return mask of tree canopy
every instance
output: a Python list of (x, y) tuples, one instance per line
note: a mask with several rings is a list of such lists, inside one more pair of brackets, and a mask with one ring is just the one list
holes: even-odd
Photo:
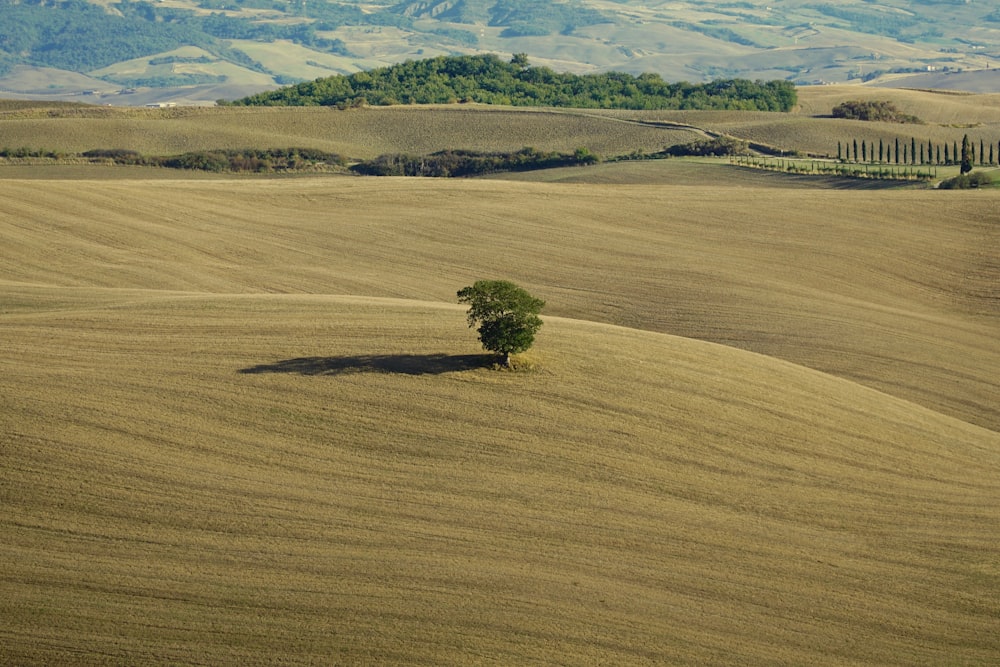
[(363, 103), (375, 105), (471, 102), (520, 106), (548, 106), (582, 108), (671, 109), (709, 109), (789, 111), (798, 101), (794, 85), (786, 81), (755, 82), (743, 79), (720, 80), (703, 84), (667, 83), (658, 74), (646, 73), (636, 76), (619, 72), (577, 75), (529, 65), (526, 56), (519, 54), (509, 63), (494, 54), (462, 56), (444, 56), (403, 63), (348, 75), (336, 75), (265, 92), (232, 102), (236, 105), (305, 106), (351, 106)]
[(458, 291), (457, 296), (460, 303), (467, 303), (470, 307), (467, 315), (470, 328), (478, 326), (479, 339), (485, 349), (498, 354), (504, 366), (510, 366), (510, 355), (526, 351), (533, 344), (535, 335), (542, 324), (539, 314), (546, 302), (530, 295), (527, 291), (511, 282), (502, 280), (480, 280)]
[(855, 120), (892, 122), (901, 123), (921, 123), (922, 121), (916, 116), (904, 113), (890, 101), (856, 100), (852, 100), (841, 103), (832, 109), (832, 117)]

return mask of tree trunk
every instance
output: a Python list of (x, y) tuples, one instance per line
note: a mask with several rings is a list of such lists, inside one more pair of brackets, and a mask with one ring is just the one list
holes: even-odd
[(502, 352), (500, 355), (500, 364), (505, 368), (510, 368), (510, 352)]

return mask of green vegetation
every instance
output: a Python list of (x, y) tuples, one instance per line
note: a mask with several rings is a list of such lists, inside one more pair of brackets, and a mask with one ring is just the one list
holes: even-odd
[(960, 173), (963, 175), (972, 171), (974, 157), (968, 135), (967, 134), (963, 136), (961, 149), (960, 166)]
[(423, 156), (389, 154), (352, 166), (352, 171), (365, 175), (388, 176), (408, 176), (453, 177), (470, 176), (496, 172), (525, 171), (557, 167), (592, 164), (598, 161), (598, 157), (582, 147), (573, 153), (545, 152), (530, 148), (525, 148), (513, 153), (494, 152), (490, 153), (461, 150), (446, 150)]
[(254, 149), (199, 151), (173, 156), (144, 156), (135, 151), (120, 149), (97, 149), (83, 153), (83, 157), (95, 160), (109, 161), (115, 164), (138, 166), (149, 166), (217, 172), (271, 172), (313, 170), (321, 168), (342, 167), (347, 163), (341, 156), (310, 148), (289, 148), (285, 149)]
[(542, 324), (539, 314), (546, 302), (532, 296), (524, 289), (508, 281), (498, 280), (480, 280), (460, 290), (457, 294), (459, 302), (469, 304), (468, 321), (470, 328), (478, 325), (479, 339), (485, 349), (499, 355), (501, 366), (510, 367), (510, 355), (526, 351), (533, 344), (535, 335)]
[(867, 179), (885, 181), (929, 181), (937, 177), (936, 167), (921, 167), (905, 165), (900, 166), (885, 164), (861, 163), (848, 164), (826, 160), (777, 158), (754, 156), (734, 156), (731, 160), (731, 164), (742, 167), (792, 174), (819, 176), (832, 176), (842, 178)]
[(740, 79), (724, 80), (698, 85), (682, 82), (668, 85), (659, 75), (647, 73), (637, 76), (616, 72), (582, 75), (555, 72), (549, 68), (529, 66), (523, 56), (508, 63), (493, 54), (486, 55), (449, 57), (443, 56), (347, 75), (338, 75), (254, 95), (231, 103), (237, 105), (349, 106), (364, 103), (378, 105), (454, 103), (458, 101), (521, 106), (546, 106), (586, 108), (665, 109), (709, 109), (789, 111), (797, 101), (795, 87), (787, 81), (752, 82)]
[[(4, 20), (0, 24), (0, 66), (19, 63), (77, 71), (92, 71), (122, 61), (165, 52), (184, 46), (197, 46), (226, 60), (259, 71), (264, 71), (263, 67), (240, 51), (230, 47), (225, 40), (240, 39), (267, 41), (285, 39), (319, 51), (343, 53), (345, 48), (342, 42), (318, 37), (315, 30), (331, 29), (342, 23), (363, 23), (366, 15), (354, 6), (340, 22), (332, 24), (301, 23), (289, 24), (253, 20), (216, 13), (205, 16), (186, 10), (159, 6), (148, 2), (125, 2), (115, 5), (120, 14), (110, 14), (99, 6), (82, 0), (66, 0), (52, 3), (39, 0), (0, 0)], [(159, 85), (184, 85), (197, 82), (187, 81), (159, 81)], [(342, 6), (316, 3), (330, 8)]]
[(987, 174), (983, 172), (973, 172), (969, 173), (962, 173), (958, 176), (942, 181), (939, 186), (940, 189), (969, 189), (992, 186), (993, 182), (992, 178)]
[(241, 52), (231, 48), (212, 34), (213, 23), (222, 20), (195, 16), (193, 12), (159, 7), (147, 2), (126, 2), (115, 5), (120, 14), (110, 14), (101, 7), (82, 0), (47, 2), (40, 0), (0, 0), (0, 11), (4, 15), (0, 25), (0, 53), (8, 66), (20, 63), (76, 71), (92, 71), (122, 61), (160, 53), (191, 45), (199, 47), (232, 62), (261, 71), (261, 66)]
[[(988, 145), (981, 138), (979, 145), (978, 157), (974, 144), (966, 134), (963, 138), (960, 153), (958, 144), (953, 141), (950, 148), (947, 142), (936, 144), (930, 139), (925, 143), (912, 136), (909, 141), (901, 141), (897, 136), (891, 143), (880, 139), (877, 148), (874, 140), (854, 139), (847, 143), (837, 142), (837, 161), (870, 164), (921, 165), (960, 165), (963, 173), (971, 171), (974, 165), (986, 166), (997, 164), (993, 142)], [(1000, 141), (996, 146), (1000, 149)]]
[(904, 113), (900, 110), (891, 101), (853, 100), (844, 102), (833, 108), (832, 113), (833, 117), (839, 118), (868, 121), (877, 121), (903, 123), (923, 123), (918, 117)]

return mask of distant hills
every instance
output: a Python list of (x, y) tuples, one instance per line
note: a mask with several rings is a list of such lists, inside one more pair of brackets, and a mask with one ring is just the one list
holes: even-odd
[(998, 89), (993, 76), (968, 79), (971, 72), (988, 72), (1000, 58), (1000, 9), (985, 0), (890, 0), (863, 2), (743, 0), (739, 2), (575, 0), (543, 3), (530, 0), (422, 0), (402, 3), (311, 0), (174, 0), (170, 2), (89, 0), (0, 0), (0, 97), (78, 99), (106, 104), (133, 105), (172, 101), (184, 104), (208, 104), (220, 99), (234, 99), (296, 83), (441, 55), (528, 53), (533, 64), (576, 74), (612, 71), (657, 74), (667, 81), (697, 83), (726, 78), (779, 79), (801, 84), (859, 81), (890, 82), (905, 76), (934, 76), (931, 85), (949, 87), (961, 73), (964, 84), (980, 92)]

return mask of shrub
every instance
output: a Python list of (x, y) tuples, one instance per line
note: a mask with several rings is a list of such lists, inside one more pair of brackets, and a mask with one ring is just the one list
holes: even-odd
[(984, 172), (974, 172), (966, 174), (962, 174), (953, 178), (942, 181), (939, 186), (940, 189), (967, 189), (983, 187), (987, 187), (993, 184), (992, 178)]
[(833, 108), (832, 117), (868, 121), (878, 121), (902, 123), (914, 123), (919, 124), (923, 122), (918, 117), (904, 113), (889, 101), (870, 101), (855, 100), (842, 103)]

